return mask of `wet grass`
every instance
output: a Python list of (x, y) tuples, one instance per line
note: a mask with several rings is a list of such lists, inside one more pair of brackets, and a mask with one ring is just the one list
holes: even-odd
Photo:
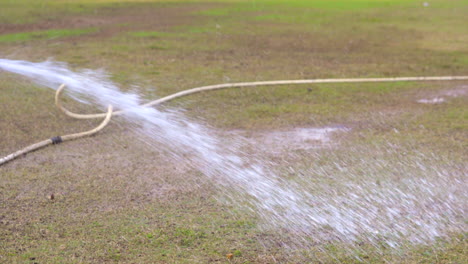
[[(465, 75), (468, 71), (466, 15), (467, 1), (430, 1), (427, 8), (419, 1), (218, 1), (210, 3), (171, 1), (78, 1), (72, 2), (58, 1), (1, 1), (0, 23), (0, 57), (41, 61), (51, 57), (69, 63), (72, 68), (105, 68), (124, 89), (138, 89), (149, 99), (197, 86), (228, 82), (281, 79), (437, 75)], [(238, 207), (221, 202), (224, 195), (195, 170), (177, 168), (163, 151), (147, 148), (133, 139), (134, 135), (120, 123), (115, 123), (97, 136), (36, 152), (0, 168), (0, 263), (112, 263), (301, 263), (319, 260), (323, 263), (466, 263), (466, 234), (455, 233), (429, 245), (405, 245), (405, 251), (395, 253), (391, 248), (377, 248), (365, 243), (356, 245), (357, 252), (349, 253), (339, 242), (293, 250), (284, 247), (288, 239), (281, 231), (264, 231), (258, 219)], [(391, 142), (421, 151), (460, 161), (466, 158), (467, 136), (467, 96), (447, 97), (447, 102), (439, 105), (420, 104), (415, 101), (454, 89), (466, 89), (467, 82), (409, 83), (281, 86), (227, 90), (197, 95), (172, 102), (170, 106), (183, 107), (191, 117), (224, 130), (243, 129), (252, 132), (299, 127), (343, 125), (353, 129), (344, 138), (349, 145), (373, 146)], [(53, 92), (33, 85), (26, 80), (1, 72), (0, 77), (0, 156), (45, 138), (88, 129), (99, 121), (76, 121), (63, 116), (53, 107)], [(365, 155), (369, 163), (373, 154), (348, 151), (339, 155), (324, 152), (321, 160), (304, 160), (302, 166), (314, 165), (332, 170), (334, 156), (346, 161), (348, 155)], [(85, 27), (68, 21), (106, 21), (114, 16), (122, 19), (109, 24), (101, 23)], [(96, 109), (65, 100), (75, 110), (92, 112)], [(156, 19), (144, 10), (162, 10), (167, 14)], [(174, 21), (170, 17), (181, 14), (180, 20)], [(126, 19), (124, 15), (131, 12), (133, 19)]]

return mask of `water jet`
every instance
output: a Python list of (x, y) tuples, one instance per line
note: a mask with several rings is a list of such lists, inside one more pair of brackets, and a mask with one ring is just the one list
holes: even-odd
[[(110, 105), (119, 110), (112, 112), (112, 116), (119, 116), (137, 132), (142, 141), (157, 149), (165, 149), (178, 163), (194, 167), (211, 181), (230, 199), (249, 208), (263, 220), (268, 227), (275, 229), (290, 230), (304, 241), (312, 239), (316, 242), (335, 240), (345, 242), (353, 242), (363, 237), (372, 244), (382, 241), (392, 247), (397, 247), (404, 238), (417, 244), (431, 241), (444, 234), (447, 225), (456, 230), (462, 229), (459, 216), (463, 214), (462, 201), (466, 195), (459, 189), (461, 184), (449, 185), (447, 177), (461, 183), (463, 175), (456, 171), (448, 170), (457, 166), (450, 162), (435, 165), (439, 157), (416, 154), (402, 158), (399, 150), (389, 146), (375, 147), (368, 157), (362, 154), (369, 151), (354, 145), (347, 150), (350, 158), (338, 151), (329, 153), (332, 161), (326, 166), (309, 167), (305, 172), (291, 170), (300, 177), (296, 183), (279, 176), (262, 160), (253, 160), (235, 145), (227, 145), (216, 137), (217, 133), (202, 125), (189, 121), (175, 111), (160, 111), (152, 106), (187, 95), (206, 91), (238, 87), (252, 87), (264, 85), (353, 82), (446, 81), (467, 80), (468, 76), (422, 77), (355, 79), (332, 79), (277, 81), (223, 84), (194, 88), (161, 98), (148, 103), (142, 103), (138, 94), (120, 92), (117, 87), (94, 71), (72, 72), (62, 64), (21, 62), (0, 60), (0, 67), (32, 78), (38, 83), (56, 90), (56, 105), (67, 115), (81, 119), (104, 118), (104, 113), (85, 115), (70, 111), (59, 101), (65, 87), (58, 84), (66, 84), (72, 97), (82, 102), (98, 102), (101, 106)], [(397, 160), (389, 167), (386, 160), (374, 160), (375, 154)], [(394, 174), (405, 174), (409, 177), (394, 182), (390, 176)], [(377, 184), (374, 178), (383, 168), (391, 174), (384, 174)], [(317, 151), (311, 159), (319, 159), (321, 154)], [(407, 211), (414, 212), (411, 219), (407, 217)], [(444, 200), (444, 195), (450, 195), (450, 200)]]

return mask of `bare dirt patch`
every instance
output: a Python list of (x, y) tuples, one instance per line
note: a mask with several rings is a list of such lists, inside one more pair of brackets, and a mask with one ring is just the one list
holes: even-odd
[(95, 35), (104, 38), (123, 31), (141, 30), (166, 31), (172, 27), (189, 25), (195, 21), (200, 21), (200, 16), (195, 15), (196, 11), (204, 10), (212, 5), (198, 5), (194, 6), (190, 5), (162, 6), (156, 5), (152, 6), (142, 5), (135, 5), (130, 7), (109, 7), (96, 9), (95, 12), (88, 14), (69, 14), (56, 18), (47, 18), (34, 23), (24, 24), (0, 24), (0, 34), (4, 34), (58, 29), (99, 28), (99, 34)]

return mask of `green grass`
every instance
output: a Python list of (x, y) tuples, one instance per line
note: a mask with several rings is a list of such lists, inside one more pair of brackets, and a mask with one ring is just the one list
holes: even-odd
[(95, 8), (95, 5), (84, 5), (81, 3), (75, 3), (56, 0), (37, 1), (31, 0), (26, 0), (19, 2), (12, 0), (3, 0), (0, 4), (2, 11), (0, 18), (0, 22), (5, 23), (20, 24), (33, 23), (45, 19), (56, 19), (64, 16), (89, 12)]
[(150, 37), (158, 37), (160, 38), (169, 36), (171, 34), (166, 33), (166, 32), (148, 31), (139, 31), (135, 32), (129, 32), (129, 35), (135, 37), (141, 37), (145, 38)]
[(41, 31), (27, 32), (15, 33), (0, 35), (0, 42), (23, 42), (32, 40), (45, 39), (54, 39), (67, 37), (74, 36), (78, 36), (97, 32), (97, 28), (90, 28), (86, 29), (54, 29)]
[(298, 0), (293, 0), (286, 3), (283, 1), (276, 0), (272, 1), (258, 1), (259, 3), (267, 5), (283, 6), (292, 7), (310, 7), (320, 9), (343, 10), (359, 10), (367, 8), (387, 8), (399, 5), (418, 2), (416, 1), (392, 0), (379, 0), (375, 1), (365, 0), (353, 0), (349, 1), (343, 0), (333, 0), (329, 1), (323, 0), (314, 1)]
[[(300, 1), (235, 0), (231, 1), (110, 1), (9, 1), (0, 2), (0, 21), (5, 32), (0, 35), (0, 57), (40, 61), (51, 58), (69, 63), (72, 69), (106, 69), (123, 90), (139, 90), (147, 100), (197, 86), (229, 82), (284, 79), (404, 76), (445, 75), (465, 75), (468, 71), (466, 28), (467, 1), (433, 0), (424, 8), (421, 1), (322, 0)], [(40, 150), (0, 167), (0, 263), (305, 263), (320, 260), (324, 263), (466, 263), (466, 233), (455, 233), (428, 245), (404, 244), (403, 253), (365, 243), (357, 244), (351, 254), (341, 242), (324, 243), (294, 250), (282, 246), (295, 242), (280, 230), (264, 230), (260, 219), (241, 205), (226, 205), (222, 192), (196, 169), (177, 167), (163, 150), (151, 148), (135, 140), (135, 135), (123, 123), (115, 122), (96, 136)], [(332, 84), (243, 88), (198, 94), (169, 103), (167, 107), (182, 107), (187, 115), (222, 130), (243, 130), (255, 137), (263, 133), (300, 127), (343, 125), (352, 129), (338, 138), (336, 149), (317, 150), (316, 157), (292, 150), (299, 160), (280, 155), (270, 159), (281, 164), (280, 175), (296, 180), (288, 172), (289, 166), (320, 170), (333, 175), (344, 175), (335, 164), (344, 165), (358, 178), (377, 171), (376, 181), (384, 183), (399, 174), (397, 165), (379, 170), (365, 165), (375, 162), (395, 164), (408, 157), (381, 153), (389, 143), (411, 156), (419, 152), (438, 159), (423, 160), (424, 165), (464, 169), (461, 165), (466, 158), (468, 113), (466, 96), (446, 97), (447, 101), (439, 105), (418, 104), (417, 99), (434, 97), (454, 89), (466, 89), (467, 81), (425, 83)], [(17, 76), (0, 72), (0, 156), (52, 136), (86, 130), (96, 125), (98, 120), (85, 121), (66, 118), (53, 105), (53, 91), (40, 88)], [(95, 108), (65, 99), (65, 104), (78, 112), (96, 112)], [(338, 179), (321, 177), (317, 172), (317, 177), (301, 184), (320, 183), (330, 187)], [(56, 198), (52, 200), (46, 198), (53, 192)], [(233, 260), (226, 259), (226, 254), (233, 254)], [(280, 163), (292, 159), (290, 164)], [(402, 168), (418, 172), (415, 168)]]

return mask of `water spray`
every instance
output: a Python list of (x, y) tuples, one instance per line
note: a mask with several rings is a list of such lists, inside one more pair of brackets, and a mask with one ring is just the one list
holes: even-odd
[[(404, 242), (421, 243), (431, 242), (452, 232), (466, 230), (466, 224), (463, 220), (464, 202), (468, 196), (462, 187), (465, 180), (465, 172), (459, 169), (459, 162), (448, 158), (442, 162), (437, 154), (420, 152), (402, 157), (401, 149), (391, 146), (343, 146), (343, 151), (328, 150), (307, 152), (311, 159), (317, 160), (324, 156), (330, 158), (330, 164), (292, 168), (288, 173), (294, 174), (295, 178), (283, 177), (271, 166), (276, 164), (245, 152), (244, 148), (250, 146), (251, 141), (232, 134), (227, 141), (219, 136), (218, 131), (192, 121), (176, 110), (161, 111), (155, 106), (183, 96), (220, 89), (263, 86), (326, 83), (346, 83), (468, 80), (467, 76), (377, 78), (288, 80), (255, 82), (229, 83), (199, 87), (183, 91), (146, 103), (141, 100), (141, 94), (121, 91), (103, 71), (88, 70), (72, 71), (63, 63), (49, 61), (38, 63), (0, 59), (0, 68), (33, 79), (35, 83), (56, 90), (55, 105), (68, 116), (81, 119), (98, 118), (104, 119), (99, 127), (89, 131), (45, 140), (1, 159), (3, 164), (30, 151), (66, 140), (93, 135), (102, 129), (109, 122), (111, 117), (120, 115), (132, 131), (138, 134), (138, 139), (152, 147), (159, 150), (182, 166), (192, 167), (216, 185), (222, 195), (222, 201), (240, 204), (258, 217), (265, 229), (284, 230), (293, 237), (299, 246), (326, 241), (352, 242), (349, 247), (359, 240), (364, 240), (376, 245), (383, 243), (393, 248), (404, 246)], [(97, 104), (103, 109), (109, 105), (114, 106), (105, 113), (86, 115), (68, 110), (60, 100), (66, 86), (67, 95), (82, 103)], [(396, 180), (392, 175), (404, 175)], [(330, 186), (330, 179), (336, 179)]]
[[(362, 83), (385, 82), (400, 82), (423, 81), (445, 81), (468, 80), (468, 76), (432, 76), (430, 77), (402, 77), (380, 78), (357, 78), (335, 79), (314, 79), (292, 80), (263, 81), (255, 82), (250, 82), (228, 83), (198, 87), (186, 90), (161, 98), (155, 100), (142, 105), (144, 107), (149, 107), (154, 106), (185, 96), (197, 93), (222, 89), (264, 86), (289, 85), (306, 84), (331, 83)], [(109, 104), (107, 113), (85, 114), (75, 113), (65, 108), (60, 102), (60, 97), (66, 85), (62, 84), (57, 90), (55, 96), (55, 104), (60, 110), (68, 116), (78, 119), (87, 119), (104, 118), (101, 124), (91, 130), (83, 132), (61, 136), (54, 137), (34, 144), (6, 156), (0, 159), (0, 166), (18, 157), (52, 144), (58, 144), (62, 142), (76, 139), (93, 135), (100, 131), (110, 122), (111, 116), (116, 116), (126, 113), (125, 109), (113, 112), (113, 107)]]
[[(198, 87), (178, 92), (168, 96), (161, 98), (155, 100), (142, 105), (144, 107), (154, 106), (182, 97), (201, 92), (232, 88), (252, 87), (263, 86), (291, 85), (306, 84), (333, 83), (360, 83), (383, 82), (398, 82), (421, 81), (445, 81), (464, 80), (468, 80), (468, 76), (440, 76), (438, 77), (402, 77), (380, 78), (358, 78), (336, 79), (315, 79), (293, 80), (262, 81), (254, 82), (250, 82), (228, 83)], [(105, 117), (106, 113), (90, 114), (80, 114), (71, 112), (62, 106), (59, 101), (59, 97), (64, 87), (62, 85), (56, 92), (55, 100), (56, 106), (68, 116), (78, 119), (92, 119)], [(120, 110), (113, 113), (114, 116), (123, 114), (126, 110)]]

